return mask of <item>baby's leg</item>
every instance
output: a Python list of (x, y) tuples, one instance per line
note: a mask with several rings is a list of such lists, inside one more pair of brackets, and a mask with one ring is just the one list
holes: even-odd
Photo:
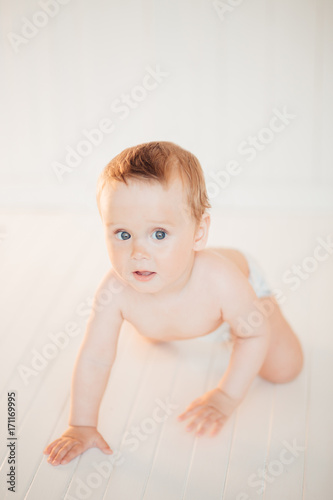
[(287, 321), (284, 317), (278, 304), (271, 291), (271, 289), (266, 280), (264, 274), (260, 266), (251, 255), (246, 254), (249, 270), (249, 281), (253, 288), (262, 306), (261, 311), (266, 311), (266, 317), (269, 323), (270, 335), (270, 342), (266, 358), (259, 373), (260, 376), (269, 381), (276, 383), (283, 383), (293, 380), (301, 371), (303, 364), (303, 355), (301, 345), (296, 335)]
[[(270, 289), (264, 278), (261, 274), (261, 269), (253, 258), (248, 254), (243, 254), (237, 250), (232, 248), (213, 248), (206, 249), (217, 253), (233, 261), (245, 276), (248, 277), (257, 295), (259, 301), (268, 304), (264, 301), (270, 300), (272, 313), (267, 314), (270, 326), (270, 343), (266, 358), (259, 373), (261, 377), (271, 382), (278, 383), (284, 383), (292, 380), (299, 374), (302, 369), (303, 363), (303, 354), (301, 345), (296, 335), (289, 324), (284, 317), (276, 300), (273, 295), (269, 295)], [(264, 306), (261, 310), (265, 310)], [(233, 333), (231, 329), (232, 338)]]
[(303, 354), (301, 345), (296, 335), (289, 324), (284, 317), (277, 302), (273, 296), (257, 299), (263, 302), (269, 298), (272, 305), (272, 311), (268, 318), (270, 326), (270, 342), (266, 358), (259, 373), (262, 378), (274, 383), (283, 383), (291, 381), (299, 374), (302, 369), (303, 363)]

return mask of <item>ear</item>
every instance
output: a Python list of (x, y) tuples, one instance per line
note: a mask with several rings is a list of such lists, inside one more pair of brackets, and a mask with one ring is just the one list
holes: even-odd
[(210, 224), (210, 216), (208, 213), (204, 213), (198, 226), (195, 233), (194, 238), (193, 250), (198, 251), (203, 249), (206, 245), (208, 237)]

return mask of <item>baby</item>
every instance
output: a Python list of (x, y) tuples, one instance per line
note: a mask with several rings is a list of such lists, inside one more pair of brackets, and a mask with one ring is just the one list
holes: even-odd
[[(105, 454), (113, 452), (97, 429), (99, 406), (115, 359), (118, 337), (123, 320), (127, 320), (144, 336), (157, 341), (169, 341), (189, 339), (206, 335), (215, 330), (225, 321), (229, 323), (233, 347), (228, 368), (216, 387), (192, 402), (178, 418), (179, 422), (191, 418), (187, 429), (199, 435), (208, 432), (213, 436), (219, 432), (226, 420), (240, 403), (257, 374), (272, 383), (284, 383), (292, 380), (300, 373), (303, 363), (302, 348), (295, 334), (281, 312), (277, 302), (265, 282), (256, 263), (237, 250), (226, 248), (205, 248), (210, 224), (209, 205), (202, 168), (195, 156), (170, 142), (151, 142), (124, 150), (107, 165), (99, 177), (97, 189), (97, 201), (104, 229), (108, 253), (112, 266), (97, 289), (92, 310), (73, 373), (69, 427), (60, 438), (48, 445), (44, 451), (52, 465), (65, 464), (89, 448), (98, 446)], [(99, 297), (105, 289), (114, 290), (111, 302), (100, 308)]]

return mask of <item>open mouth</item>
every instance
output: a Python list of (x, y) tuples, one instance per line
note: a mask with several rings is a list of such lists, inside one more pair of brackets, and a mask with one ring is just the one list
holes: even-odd
[(153, 278), (153, 276), (157, 273), (153, 272), (147, 271), (141, 270), (143, 271), (137, 271), (133, 272), (134, 275), (137, 280), (142, 281), (147, 281)]

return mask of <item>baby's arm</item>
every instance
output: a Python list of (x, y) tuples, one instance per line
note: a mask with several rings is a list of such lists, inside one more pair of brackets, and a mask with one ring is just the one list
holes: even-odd
[(102, 306), (99, 302), (99, 294), (106, 288), (111, 278), (109, 273), (102, 281), (96, 292), (90, 317), (87, 324), (85, 335), (77, 358), (72, 381), (70, 418), (69, 419), (69, 427), (60, 438), (54, 441), (45, 448), (44, 453), (50, 455), (48, 461), (54, 465), (67, 463), (87, 449), (96, 446), (106, 453), (112, 453), (111, 449), (97, 430), (98, 414), (100, 404), (116, 354), (118, 337), (123, 319), (116, 295), (112, 295), (110, 303)]
[(192, 422), (188, 425), (187, 430), (196, 429), (196, 434), (203, 434), (211, 428), (211, 435), (217, 434), (233, 411), (243, 399), (248, 389), (264, 362), (268, 350), (270, 329), (268, 319), (264, 315), (261, 324), (252, 328), (251, 334), (247, 335), (240, 326), (240, 319), (248, 324), (249, 315), (256, 310), (255, 303), (258, 298), (245, 277), (233, 264), (226, 264), (222, 274), (223, 280), (219, 275), (219, 283), (216, 284), (218, 293), (220, 294), (224, 320), (230, 324), (234, 339), (233, 349), (228, 367), (216, 388), (206, 393), (191, 403), (184, 412), (178, 418), (182, 420), (192, 417)]

